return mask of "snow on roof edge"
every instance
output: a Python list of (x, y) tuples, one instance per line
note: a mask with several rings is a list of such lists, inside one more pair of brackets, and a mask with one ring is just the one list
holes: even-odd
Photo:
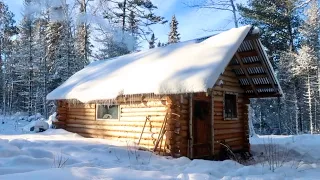
[[(169, 46), (143, 51), (122, 56), (107, 60), (92, 63), (69, 78), (67, 81), (47, 95), (47, 100), (68, 99), (76, 99), (82, 102), (86, 102), (104, 99), (115, 99), (118, 95), (141, 94), (178, 94), (183, 93), (206, 92), (208, 88), (212, 88), (217, 79), (227, 66), (235, 53), (245, 38), (252, 29), (252, 25), (248, 25), (238, 28), (234, 28), (216, 35), (210, 37), (200, 42), (196, 42), (199, 38), (192, 40), (174, 44)], [(167, 71), (162, 76), (161, 74), (151, 79), (147, 74), (159, 73), (161, 68)]]

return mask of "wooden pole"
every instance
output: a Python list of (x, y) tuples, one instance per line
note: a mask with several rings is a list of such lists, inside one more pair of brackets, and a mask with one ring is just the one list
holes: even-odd
[(162, 140), (163, 136), (165, 132), (165, 128), (168, 117), (168, 113), (167, 113), (163, 122), (159, 135), (157, 140), (155, 144), (154, 150), (153, 151), (155, 152), (159, 144), (160, 140)]
[(192, 123), (193, 117), (193, 94), (190, 94), (189, 99), (189, 111), (190, 115), (189, 120), (189, 132), (190, 136), (189, 139), (190, 137), (189, 142), (189, 155), (188, 153), (189, 158), (191, 158), (192, 160), (193, 156), (193, 121)]
[(150, 117), (151, 116), (146, 116), (146, 119), (142, 130), (141, 134), (139, 138), (138, 145), (139, 145), (144, 131), (146, 124)]

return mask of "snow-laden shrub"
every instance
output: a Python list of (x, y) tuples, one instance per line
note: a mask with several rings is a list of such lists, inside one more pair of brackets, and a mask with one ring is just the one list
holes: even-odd
[(27, 121), (31, 122), (32, 121), (44, 120), (44, 117), (39, 113), (36, 114), (28, 117)]
[(48, 123), (49, 127), (50, 128), (54, 128), (52, 127), (53, 123), (53, 122), (57, 122), (58, 121), (56, 117), (57, 115), (57, 114), (55, 111), (53, 114), (49, 116), (48, 120), (46, 122)]

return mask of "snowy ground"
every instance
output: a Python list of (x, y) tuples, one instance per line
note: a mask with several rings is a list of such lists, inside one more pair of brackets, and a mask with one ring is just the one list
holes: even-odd
[[(221, 162), (201, 160), (190, 160), (186, 158), (173, 159), (154, 155), (148, 152), (136, 150), (135, 146), (131, 146), (130, 144), (114, 142), (100, 139), (86, 139), (72, 133), (67, 132), (63, 130), (49, 130), (43, 133), (33, 134), (20, 134), (21, 131), (9, 130), (3, 131), (3, 127), (9, 128), (18, 126), (11, 126), (9, 122), (1, 125), (0, 138), (0, 179), (3, 180), (47, 179), (45, 180), (68, 179), (89, 179), (96, 180), (115, 179), (119, 180), (128, 179), (135, 179), (139, 180), (148, 179), (181, 179), (190, 180), (195, 179), (199, 180), (212, 179), (236, 180), (251, 179), (319, 179), (320, 175), (320, 155), (319, 151), (320, 143), (320, 136), (316, 135), (284, 136), (268, 136), (256, 137), (251, 139), (252, 147), (255, 157), (250, 166), (245, 166), (230, 160)], [(274, 156), (267, 156), (265, 151), (262, 155), (262, 151), (272, 149)], [(274, 162), (274, 172), (270, 170), (270, 166), (267, 161)]]
[(21, 113), (17, 113), (15, 114), (10, 116), (6, 116), (0, 115), (0, 136), (1, 134), (12, 135), (23, 134), (27, 133), (24, 129), (24, 127), (30, 124), (30, 122), (43, 119), (44, 120), (42, 116), (39, 114), (31, 116), (30, 117)]

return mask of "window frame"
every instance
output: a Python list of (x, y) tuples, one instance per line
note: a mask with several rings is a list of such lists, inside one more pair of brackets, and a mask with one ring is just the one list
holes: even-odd
[[(238, 93), (228, 92), (224, 92), (223, 97), (223, 119), (226, 120), (239, 120), (238, 107)], [(236, 111), (236, 117), (226, 117), (226, 99), (225, 95), (235, 95)]]
[(108, 119), (98, 118), (98, 106), (103, 105), (107, 105), (105, 104), (98, 104), (97, 102), (96, 106), (95, 115), (96, 120), (99, 121), (120, 121), (120, 119), (121, 113), (120, 115), (121, 111), (121, 106), (117, 104), (111, 104), (114, 106), (118, 106), (118, 118), (116, 119)]

